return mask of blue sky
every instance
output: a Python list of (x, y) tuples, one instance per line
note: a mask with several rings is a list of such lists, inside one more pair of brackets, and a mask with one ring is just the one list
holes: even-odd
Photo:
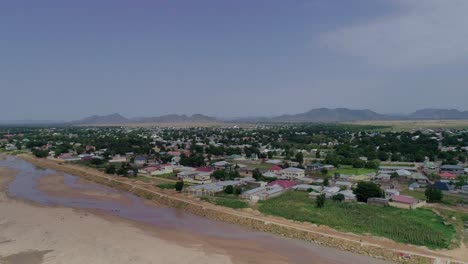
[(94, 114), (120, 113), (126, 116), (153, 116), (172, 113), (185, 114), (199, 113), (224, 117), (271, 115), (302, 112), (319, 107), (347, 107), (357, 109), (367, 108), (380, 112), (402, 113), (428, 107), (456, 108), (467, 111), (468, 85), (468, 1), (462, 0), (289, 0), (250, 0), (144, 1), (100, 0), (62, 1), (58, 0), (26, 1), (17, 0), (2, 2), (0, 10), (0, 87), (1, 91), (0, 120), (31, 119), (68, 120)]

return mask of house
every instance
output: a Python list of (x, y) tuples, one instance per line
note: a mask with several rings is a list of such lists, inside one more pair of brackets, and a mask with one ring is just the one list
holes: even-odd
[(465, 185), (461, 187), (461, 192), (467, 194), (468, 194), (468, 185)]
[(457, 179), (457, 175), (453, 173), (445, 171), (440, 173), (439, 174), (440, 178), (446, 180), (453, 180)]
[(411, 172), (405, 169), (399, 169), (395, 171), (398, 175), (400, 177), (406, 177), (411, 176)]
[(357, 201), (356, 195), (354, 194), (352, 190), (344, 190), (339, 192), (338, 193), (338, 194), (342, 194), (344, 197), (344, 202), (353, 202)]
[(353, 185), (353, 183), (346, 181), (336, 181), (335, 184), (335, 186), (340, 187), (340, 189), (343, 188), (347, 189), (351, 189)]
[(282, 163), (282, 162), (281, 160), (269, 159), (270, 160), (266, 160), (265, 163), (269, 164), (278, 165)]
[(298, 184), (294, 181), (286, 180), (276, 180), (272, 182), (270, 182), (267, 186), (269, 187), (278, 186), (284, 189), (289, 189)]
[(457, 165), (444, 165), (440, 166), (440, 172), (449, 172), (458, 175), (464, 175), (465, 171), (465, 168), (463, 166)]
[(274, 165), (267, 171), (275, 173), (279, 173), (282, 169), (283, 168), (277, 165)]
[(367, 204), (372, 205), (380, 206), (382, 207), (389, 206), (389, 202), (388, 200), (384, 198), (372, 197), (373, 198), (368, 198), (367, 203)]
[(425, 186), (429, 181), (428, 177), (422, 174), (422, 173), (416, 172), (418, 173), (413, 173), (409, 176), (407, 176), (408, 179), (416, 182), (420, 184)]
[(368, 175), (352, 175), (347, 178), (347, 179), (354, 182), (365, 181), (370, 181), (370, 180), (372, 177)]
[(245, 199), (249, 200), (253, 202), (256, 202), (260, 200), (264, 200), (277, 196), (281, 194), (286, 190), (276, 185), (274, 186), (264, 186), (256, 188), (246, 191), (239, 196), (241, 199)]
[(306, 191), (311, 190), (320, 192), (324, 188), (321, 186), (315, 185), (303, 184), (299, 184), (295, 186), (294, 185), (293, 189), (299, 191)]
[(114, 155), (110, 161), (109, 159), (109, 163), (122, 163), (127, 162), (127, 158), (126, 156), (116, 155), (115, 156)]
[(239, 186), (243, 184), (242, 182), (238, 181), (218, 181), (220, 182), (206, 184), (196, 185), (188, 187), (184, 190), (190, 194), (198, 196), (213, 196), (218, 193), (224, 191), (224, 188), (229, 185), (235, 186)]
[(134, 164), (138, 166), (143, 166), (146, 162), (147, 161), (145, 157), (143, 156), (138, 156), (134, 158)]
[(436, 169), (436, 167), (435, 163), (428, 160), (425, 160), (422, 166), (423, 169), (432, 170)]
[(418, 171), (418, 168), (415, 166), (380, 166), (379, 169), (379, 171), (386, 171), (391, 173), (392, 172), (397, 172), (399, 170), (405, 170), (410, 172), (414, 172)]
[(414, 190), (418, 188), (420, 188), (420, 184), (416, 182), (414, 182), (409, 185), (409, 190)]
[(442, 191), (449, 191), (453, 190), (453, 187), (449, 184), (446, 182), (436, 181), (438, 182), (436, 182), (431, 186)]
[(184, 180), (191, 178), (195, 178), (193, 177), (199, 173), (194, 170), (184, 170), (177, 173), (177, 175), (178, 179), (182, 180), (186, 181)]
[(392, 195), (389, 200), (389, 205), (395, 207), (405, 209), (415, 209), (425, 205), (427, 203), (424, 201), (422, 201), (415, 198), (409, 196), (397, 195)]
[(277, 178), (278, 176), (278, 175), (272, 172), (268, 172), (264, 173), (261, 175), (267, 178)]
[(377, 180), (383, 181), (387, 181), (391, 179), (391, 175), (386, 173), (382, 173), (378, 174), (375, 178)]
[(396, 195), (400, 195), (399, 191), (395, 189), (387, 189), (384, 191), (385, 197), (386, 199), (390, 199), (391, 196)]
[(321, 163), (312, 163), (308, 165), (307, 166), (307, 170), (312, 171), (316, 171), (321, 170), (323, 166), (322, 165)]
[(293, 167), (289, 167), (289, 168), (284, 169), (279, 172), (280, 178), (285, 179), (299, 179), (305, 177), (305, 171), (302, 169)]
[(155, 176), (162, 175), (166, 174), (173, 173), (173, 166), (168, 164), (162, 164), (164, 165), (160, 165), (150, 166), (143, 169), (139, 170), (140, 173), (144, 173), (148, 175)]
[(325, 194), (326, 199), (327, 198), (331, 198), (335, 195), (340, 192), (340, 188), (335, 186), (336, 187), (324, 187), (323, 192), (321, 193)]
[(229, 167), (230, 163), (225, 161), (219, 161), (214, 163), (213, 162), (213, 166), (218, 169), (225, 169), (228, 165)]

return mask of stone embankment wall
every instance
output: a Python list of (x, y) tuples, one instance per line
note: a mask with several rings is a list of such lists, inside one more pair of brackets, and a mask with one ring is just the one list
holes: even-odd
[(212, 205), (208, 207), (191, 200), (181, 199), (162, 192), (148, 189), (115, 179), (101, 172), (88, 168), (82, 168), (75, 165), (61, 163), (56, 161), (38, 159), (28, 155), (21, 155), (20, 157), (40, 167), (44, 167), (60, 171), (79, 176), (91, 181), (125, 191), (130, 192), (140, 197), (154, 201), (160, 204), (184, 210), (184, 211), (211, 219), (244, 226), (260, 231), (267, 232), (291, 238), (303, 240), (338, 249), (389, 261), (399, 263), (411, 263), (418, 264), (435, 263), (437, 259), (427, 256), (398, 252), (385, 248), (339, 237), (321, 234), (308, 230), (298, 228), (277, 223), (270, 222), (266, 219), (264, 220), (259, 217), (252, 217), (236, 214), (235, 211), (221, 210)]

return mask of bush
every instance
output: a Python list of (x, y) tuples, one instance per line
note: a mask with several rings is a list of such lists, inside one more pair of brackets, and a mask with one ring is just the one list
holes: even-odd
[(234, 192), (234, 187), (231, 185), (227, 185), (224, 190), (225, 193), (228, 194), (233, 194)]
[(335, 195), (331, 198), (335, 201), (341, 202), (344, 201), (345, 198), (343, 194), (339, 193)]
[(108, 165), (105, 170), (105, 173), (110, 174), (115, 174), (116, 171), (116, 167), (115, 166), (111, 164), (112, 165)]
[(48, 151), (46, 150), (37, 149), (33, 149), (32, 151), (33, 155), (39, 158), (44, 158), (48, 156)]
[(443, 196), (442, 191), (431, 186), (430, 186), (426, 189), (425, 194), (428, 203), (437, 203), (442, 201)]
[(316, 207), (318, 208), (322, 208), (325, 204), (325, 194), (320, 194), (322, 195), (317, 196), (316, 201)]
[(383, 193), (379, 186), (375, 183), (371, 182), (360, 181), (362, 182), (359, 182), (354, 192), (356, 195), (358, 201), (363, 202), (367, 202), (368, 197), (369, 198), (376, 197), (383, 197)]
[(179, 192), (181, 192), (184, 186), (184, 182), (182, 181), (177, 181), (175, 185), (175, 190)]

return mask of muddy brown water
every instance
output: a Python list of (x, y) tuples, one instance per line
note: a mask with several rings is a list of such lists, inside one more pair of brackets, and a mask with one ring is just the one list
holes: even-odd
[[(59, 206), (95, 211), (151, 226), (156, 230), (160, 230), (172, 234), (172, 238), (182, 236), (186, 238), (192, 235), (197, 238), (197, 243), (205, 243), (206, 248), (214, 248), (231, 256), (235, 263), (237, 258), (241, 263), (271, 263), (272, 257), (287, 263), (318, 263), (322, 264), (329, 263), (388, 263), (386, 262), (340, 250), (298, 240), (285, 238), (271, 234), (252, 230), (244, 227), (216, 221), (191, 214), (178, 209), (155, 206), (132, 194), (101, 185), (81, 181), (77, 181), (78, 177), (64, 173), (64, 184), (75, 191), (91, 191), (122, 195), (131, 203), (118, 203), (117, 201), (101, 199), (93, 199), (86, 195), (69, 197), (65, 196), (52, 196), (37, 188), (39, 178), (59, 173), (49, 169), (43, 169), (36, 167), (30, 163), (14, 157), (9, 157), (0, 161), (0, 167), (5, 167), (13, 169), (17, 172), (14, 179), (8, 184), (7, 191), (10, 197), (29, 201), (46, 206)], [(170, 239), (171, 236), (164, 236), (164, 239)]]

